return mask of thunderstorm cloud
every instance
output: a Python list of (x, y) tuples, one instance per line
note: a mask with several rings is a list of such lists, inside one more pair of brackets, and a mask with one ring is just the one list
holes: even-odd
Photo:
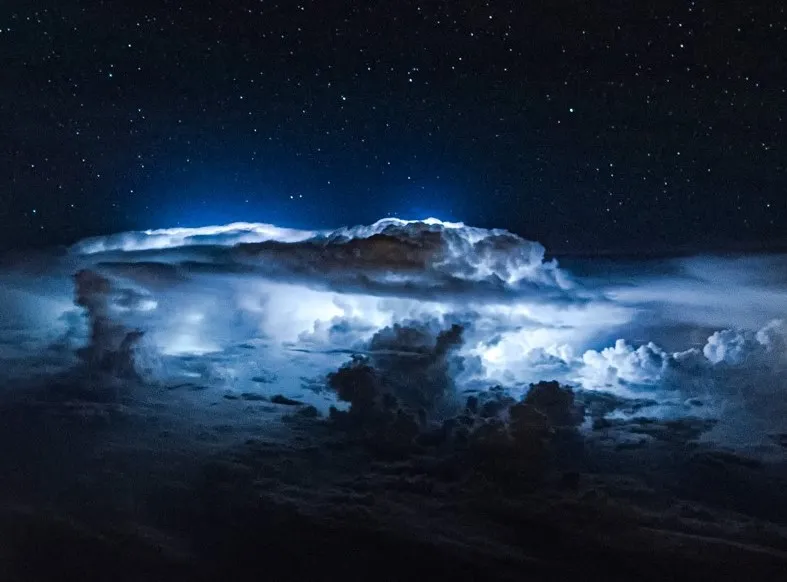
[[(462, 394), (499, 390), (520, 398), (531, 384), (556, 380), (585, 395), (608, 394), (622, 401), (647, 398), (651, 405), (636, 414), (672, 418), (700, 416), (718, 421), (709, 437), (731, 446), (761, 446), (787, 430), (784, 411), (787, 332), (781, 320), (787, 301), (778, 272), (784, 272), (785, 257), (703, 257), (622, 261), (549, 260), (544, 246), (503, 230), (488, 230), (432, 219), (413, 221), (386, 219), (373, 224), (330, 231), (302, 231), (263, 224), (236, 223), (224, 226), (130, 232), (84, 240), (63, 253), (6, 260), (2, 283), (2, 370), (9, 379), (32, 379), (44, 373), (65, 373), (76, 366), (159, 386), (186, 376), (217, 387), (258, 386), (264, 377), (281, 392), (305, 398), (322, 410), (361, 398), (341, 380), (362, 375), (365, 365), (376, 373), (373, 393), (411, 403), (425, 417), (451, 416), (451, 407), (464, 406)], [(339, 390), (319, 390), (342, 369)], [(304, 395), (304, 377), (313, 382)]]

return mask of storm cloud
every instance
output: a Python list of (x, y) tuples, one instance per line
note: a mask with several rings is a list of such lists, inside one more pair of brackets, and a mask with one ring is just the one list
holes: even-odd
[(624, 399), (648, 398), (655, 402), (649, 413), (662, 418), (698, 415), (723, 419), (714, 437), (742, 446), (741, 434), (748, 434), (747, 442), (769, 443), (786, 429), (778, 402), (784, 401), (785, 329), (780, 318), (787, 304), (784, 280), (777, 275), (787, 262), (783, 256), (705, 257), (630, 262), (570, 260), (568, 267), (548, 258), (542, 245), (502, 230), (487, 230), (437, 220), (413, 221), (387, 219), (371, 225), (316, 232), (242, 223), (219, 227), (132, 232), (90, 239), (45, 259), (8, 261), (3, 281), (5, 319), (2, 356), (14, 374), (33, 373), (42, 352), (62, 354), (49, 359), (66, 370), (78, 358), (111, 373), (160, 383), (186, 372), (218, 385), (231, 379), (233, 386), (253, 385), (261, 369), (278, 368), (280, 378), (310, 377), (313, 384), (338, 382), (322, 408), (363, 399), (336, 379), (343, 374), (374, 374), (376, 399), (386, 394), (401, 406), (430, 417), (443, 407), (461, 405), (467, 390), (482, 393), (497, 385), (516, 400), (527, 394), (530, 384), (555, 380), (585, 392), (609, 393)]

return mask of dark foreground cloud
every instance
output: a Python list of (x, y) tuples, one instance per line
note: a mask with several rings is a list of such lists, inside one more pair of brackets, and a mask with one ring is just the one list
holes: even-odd
[(454, 382), (465, 364), (458, 352), (463, 342), (463, 328), (455, 324), (446, 330), (412, 323), (385, 328), (373, 336), (368, 345), (368, 356), (356, 356), (327, 376), (327, 383), (341, 401), (350, 403), (347, 411), (331, 410), (330, 421), (338, 427), (360, 437), (374, 452), (407, 457), (418, 448), (437, 447), (455, 463), (454, 471), (484, 471), (491, 478), (507, 480), (517, 476), (528, 475), (526, 481), (538, 480), (551, 462), (558, 460), (564, 465), (581, 454), (582, 440), (577, 429), (585, 420), (584, 408), (576, 402), (572, 389), (554, 382), (541, 382), (531, 385), (522, 397), (514, 397), (501, 386), (462, 395)]
[(463, 365), (462, 358), (456, 355), (456, 351), (462, 344), (462, 327), (456, 324), (445, 330), (433, 331), (426, 325), (414, 323), (409, 325), (397, 324), (379, 331), (369, 340), (368, 350), (369, 356), (355, 358), (339, 370), (328, 375), (328, 385), (335, 390), (340, 399), (351, 404), (350, 413), (363, 416), (376, 411), (400, 408), (421, 418), (422, 422), (456, 406), (454, 378)]
[[(75, 274), (75, 303), (86, 310), (89, 328), (89, 343), (78, 350), (78, 354), (89, 367), (104, 371), (120, 377), (135, 376), (137, 372), (134, 361), (135, 346), (143, 336), (143, 332), (139, 330), (129, 330), (111, 319), (109, 303), (114, 290), (109, 280), (91, 271), (84, 270)], [(117, 298), (119, 304), (126, 306), (136, 302), (136, 298), (127, 292)]]

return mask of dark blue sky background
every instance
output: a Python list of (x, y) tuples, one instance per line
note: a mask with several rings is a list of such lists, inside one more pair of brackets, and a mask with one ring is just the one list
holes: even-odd
[(0, 111), (3, 154), (0, 164), (0, 247), (65, 244), (87, 235), (129, 229), (248, 220), (316, 229), (372, 221), (391, 214), (409, 218), (433, 215), (477, 225), (507, 228), (559, 251), (656, 250), (676, 245), (719, 248), (744, 242), (772, 245), (783, 242), (787, 219), (787, 161), (784, 125), (787, 112), (787, 15), (779, 2), (500, 2), (279, 1), (185, 2), (9, 1), (0, 6)]

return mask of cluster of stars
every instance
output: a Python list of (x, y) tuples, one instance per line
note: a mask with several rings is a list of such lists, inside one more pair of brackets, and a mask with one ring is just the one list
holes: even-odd
[(429, 209), (454, 208), (465, 223), (508, 228), (557, 248), (595, 248), (777, 239), (787, 224), (787, 159), (783, 145), (787, 81), (779, 45), (787, 30), (787, 14), (777, 3), (718, 4), (707, 2), (604, 6), (561, 1), (536, 6), (509, 2), (335, 3), (242, 0), (219, 9), (177, 2), (16, 7), (0, 21), (0, 49), (6, 57), (8, 81), (0, 91), (0, 113), (8, 121), (10, 153), (3, 162), (7, 244), (69, 241), (89, 233), (152, 226), (172, 216), (172, 208), (210, 207), (243, 203), (247, 218), (322, 227)]

